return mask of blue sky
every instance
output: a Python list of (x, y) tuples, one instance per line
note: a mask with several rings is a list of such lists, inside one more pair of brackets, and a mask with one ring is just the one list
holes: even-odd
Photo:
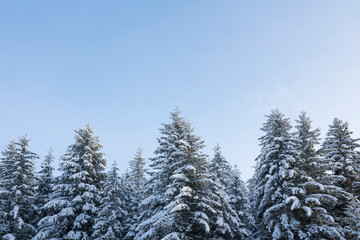
[(145, 157), (152, 157), (157, 145), (158, 130), (164, 122), (169, 122), (169, 112), (178, 107), (206, 142), (205, 152), (211, 155), (213, 147), (218, 143), (222, 146), (225, 157), (232, 163), (238, 164), (244, 179), (249, 179), (253, 170), (254, 160), (259, 153), (258, 139), (262, 134), (260, 128), (270, 110), (277, 108), (293, 119), (303, 110), (307, 111), (315, 126), (321, 128), (324, 134), (335, 116), (348, 121), (355, 137), (360, 137), (360, 112), (357, 105), (360, 99), (360, 2), (354, 1), (104, 1), (1, 1), (0, 6), (0, 97), (2, 109), (0, 147), (26, 133), (31, 140), (31, 149), (43, 157), (49, 147), (53, 147), (58, 162), (59, 158), (73, 142), (73, 131), (90, 123), (99, 137), (110, 162), (116, 160), (123, 171), (139, 146), (143, 147)]

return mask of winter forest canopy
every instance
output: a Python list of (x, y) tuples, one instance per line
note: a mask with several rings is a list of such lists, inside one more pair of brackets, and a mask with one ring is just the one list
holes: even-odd
[[(93, 239), (156, 240), (205, 239), (220, 240), (271, 239), (278, 240), (317, 239), (344, 240), (360, 239), (360, 164), (358, 139), (354, 138), (347, 122), (335, 118), (329, 126), (324, 139), (320, 139), (320, 129), (312, 127), (310, 119), (303, 111), (299, 116), (294, 127), (281, 111), (274, 110), (267, 116), (261, 128), (263, 135), (258, 139), (261, 149), (256, 160), (255, 174), (247, 183), (242, 181), (239, 167), (230, 165), (217, 144), (211, 157), (203, 153), (205, 142), (201, 137), (196, 135), (190, 122), (182, 117), (180, 111), (171, 112), (169, 123), (162, 124), (154, 157), (146, 160), (139, 147), (124, 174), (120, 175), (116, 162), (106, 159), (99, 139), (89, 125), (75, 131), (74, 141), (61, 157), (60, 176), (53, 176), (54, 157), (51, 149), (43, 159), (40, 169), (34, 169), (34, 160), (41, 158), (29, 148), (29, 138), (23, 136), (4, 147), (0, 163), (0, 232), (2, 239), (32, 240), (63, 239), (80, 240)], [(110, 171), (105, 171), (106, 165), (111, 165)]]

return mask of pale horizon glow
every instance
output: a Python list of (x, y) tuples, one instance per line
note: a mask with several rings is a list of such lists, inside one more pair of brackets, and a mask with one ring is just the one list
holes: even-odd
[(348, 122), (354, 138), (360, 137), (360, 114), (355, 103), (360, 102), (360, 2), (356, 1), (304, 1), (299, 2), (279, 1), (195, 1), (144, 1), (140, 3), (131, 1), (71, 1), (39, 1), (35, 2), (19, 1), (5, 1), (0, 4), (0, 96), (2, 107), (0, 149), (4, 149), (9, 142), (26, 133), (31, 140), (30, 149), (43, 157), (52, 145), (58, 168), (59, 158), (74, 141), (74, 130), (90, 124), (103, 145), (110, 166), (115, 159), (123, 173), (138, 147), (142, 146), (144, 158), (153, 158), (161, 124), (169, 122), (170, 112), (178, 107), (195, 128), (195, 133), (203, 138), (207, 147), (203, 150), (211, 157), (218, 142), (226, 159), (232, 164), (237, 164), (245, 181), (251, 177), (255, 160), (260, 151), (258, 138), (263, 134), (260, 129), (271, 109), (277, 108), (292, 120), (293, 126), (298, 115), (303, 109), (313, 121), (313, 127), (320, 127), (323, 138), (334, 117)]

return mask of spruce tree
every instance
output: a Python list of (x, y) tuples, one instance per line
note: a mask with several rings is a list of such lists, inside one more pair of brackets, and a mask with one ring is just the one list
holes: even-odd
[(1, 228), (2, 232), (1, 235), (3, 239), (30, 239), (36, 234), (36, 224), (37, 222), (35, 201), (36, 201), (34, 188), (35, 184), (34, 161), (39, 156), (28, 149), (29, 139), (25, 136), (20, 137), (18, 142), (11, 142), (3, 152), (3, 156), (0, 167), (2, 174), (0, 178), (0, 187), (2, 188), (1, 197), (1, 224), (5, 224)]
[(273, 110), (270, 115), (267, 116), (267, 120), (261, 129), (266, 134), (260, 138), (261, 153), (257, 159), (258, 162), (254, 178), (253, 201), (254, 208), (257, 210), (256, 218), (256, 227), (257, 231), (255, 237), (262, 239), (282, 239), (286, 240), (299, 239), (306, 239), (306, 233), (301, 228), (301, 224), (296, 213), (303, 210), (297, 195), (303, 192), (303, 189), (299, 188), (297, 180), (298, 172), (296, 168), (296, 164), (299, 159), (299, 155), (296, 148), (296, 141), (294, 137), (290, 132), (291, 126), (288, 118), (284, 118), (283, 114), (277, 110)]
[(139, 215), (140, 217), (140, 207), (139, 209), (140, 204), (144, 199), (144, 194), (143, 194), (146, 181), (147, 168), (145, 167), (146, 163), (145, 159), (142, 155), (142, 149), (138, 148), (133, 159), (130, 162), (130, 170), (127, 174), (127, 182), (128, 196), (130, 199), (129, 204), (129, 215), (127, 219), (127, 233), (124, 239), (133, 239), (135, 235), (135, 230), (137, 226)]
[[(214, 230), (217, 226), (222, 235), (232, 235), (231, 229), (225, 227), (227, 222), (214, 222), (217, 216), (222, 216), (220, 198), (216, 193), (210, 190), (215, 188), (212, 174), (208, 171), (208, 166), (207, 155), (201, 152), (204, 147), (204, 141), (193, 133), (194, 131), (190, 123), (186, 121), (180, 116), (180, 111), (171, 112), (171, 124), (164, 124), (160, 130), (161, 136), (158, 140), (159, 146), (155, 152), (156, 156), (152, 158), (150, 166), (154, 169), (150, 172), (151, 178), (146, 187), (145, 192), (148, 196), (141, 204), (142, 215), (140, 217), (140, 223), (137, 228), (136, 240), (147, 239), (159, 240), (182, 239), (222, 239), (222, 237), (217, 237)], [(220, 230), (221, 225), (225, 226)]]
[(54, 169), (52, 166), (52, 162), (53, 162), (55, 158), (52, 151), (51, 147), (48, 151), (48, 153), (41, 164), (41, 170), (38, 172), (37, 177), (37, 190), (36, 188), (37, 196), (37, 205), (39, 210), (38, 213), (41, 217), (42, 219), (42, 212), (41, 210), (42, 206), (50, 200), (54, 183), (53, 171)]
[(130, 170), (129, 174), (130, 178), (130, 182), (134, 186), (132, 187), (140, 192), (143, 190), (146, 180), (146, 174), (147, 170), (145, 166), (146, 165), (146, 161), (144, 157), (142, 156), (142, 152), (143, 152), (141, 148), (138, 148), (135, 155), (133, 160), (130, 161)]
[(347, 206), (345, 213), (346, 217), (344, 218), (344, 222), (346, 225), (347, 231), (348, 231), (347, 235), (353, 239), (360, 239), (360, 202), (358, 198), (354, 197), (352, 197), (349, 204)]
[(326, 206), (330, 206), (335, 204), (337, 199), (327, 193), (333, 187), (330, 185), (324, 185), (319, 182), (325, 177), (326, 164), (320, 160), (321, 158), (318, 152), (315, 148), (319, 143), (320, 129), (312, 129), (310, 118), (306, 116), (305, 112), (302, 112), (298, 118), (296, 128), (297, 130), (295, 134), (297, 142), (297, 148), (300, 158), (296, 165), (299, 173), (297, 177), (298, 186), (300, 190), (296, 195), (301, 207), (304, 211), (297, 211), (297, 217), (301, 224), (301, 228), (307, 235), (307, 239), (341, 239), (341, 235), (334, 220), (333, 216), (326, 210)]
[[(121, 187), (123, 193), (121, 199), (124, 204), (121, 206), (122, 208), (127, 214), (126, 220), (124, 222), (124, 229), (125, 235), (122, 240), (130, 240), (134, 239), (135, 235), (135, 230), (137, 226), (139, 214), (141, 213), (140, 206), (140, 199), (137, 199), (136, 194), (136, 192), (131, 181), (130, 180), (131, 178), (129, 174), (129, 169), (126, 169), (125, 173), (120, 177), (120, 189)], [(134, 208), (137, 206), (137, 209)]]
[(242, 181), (241, 176), (239, 169), (235, 166), (231, 171), (228, 185), (226, 189), (230, 199), (230, 203), (237, 214), (241, 224), (246, 228), (248, 237), (254, 230), (254, 226), (255, 222), (254, 221), (253, 212), (248, 195), (248, 191), (244, 182)]
[(337, 222), (341, 225), (342, 229), (346, 235), (346, 239), (357, 239), (357, 236), (352, 235), (354, 229), (350, 229), (346, 221), (347, 217), (347, 210), (352, 200), (357, 198), (353, 197), (359, 192), (359, 183), (360, 169), (356, 166), (359, 166), (358, 152), (355, 150), (359, 145), (357, 143), (358, 139), (353, 139), (351, 136), (352, 132), (348, 128), (348, 123), (335, 118), (330, 126), (325, 139), (322, 145), (323, 160), (328, 166), (329, 174), (325, 177), (323, 179), (324, 184), (332, 185), (332, 187), (327, 191), (332, 195), (338, 199), (337, 203), (333, 206), (329, 206), (329, 210), (332, 214)]
[[(214, 149), (214, 155), (209, 166), (211, 172), (213, 176), (213, 181), (215, 182), (213, 191), (220, 197), (219, 200), (221, 204), (221, 210), (215, 220), (214, 223), (221, 223), (219, 227), (215, 225), (215, 233), (217, 237), (222, 237), (225, 239), (247, 239), (250, 235), (250, 230), (248, 227), (250, 223), (251, 219), (248, 219), (245, 213), (248, 209), (244, 209), (249, 206), (244, 205), (240, 206), (235, 204), (230, 196), (234, 197), (234, 194), (242, 194), (242, 196), (236, 196), (241, 198), (245, 202), (245, 191), (238, 192), (242, 186), (236, 186), (239, 182), (233, 182), (241, 178), (235, 179), (232, 170), (232, 168), (221, 152), (221, 148), (218, 144)], [(224, 227), (230, 229), (232, 234), (223, 234)]]
[(98, 240), (113, 240), (122, 239), (125, 234), (124, 224), (127, 216), (127, 212), (122, 208), (125, 204), (129, 204), (130, 203), (125, 203), (122, 195), (124, 194), (122, 187), (121, 189), (120, 180), (118, 174), (118, 169), (116, 163), (114, 163), (111, 169), (108, 173), (104, 185), (104, 196), (101, 200), (101, 203), (96, 219), (95, 218), (94, 232), (91, 239)]
[(222, 185), (227, 186), (230, 178), (231, 171), (232, 169), (230, 165), (222, 154), (221, 149), (221, 148), (218, 143), (217, 145), (214, 149), (214, 156), (211, 161), (210, 166), (209, 166), (211, 170), (221, 182)]
[(0, 179), (0, 231), (1, 237), (10, 232), (10, 222), (8, 221), (9, 215), (10, 210), (11, 212), (11, 202), (12, 198), (10, 190), (14, 184), (14, 180), (12, 174), (16, 171), (15, 166), (16, 157), (17, 153), (15, 141), (11, 141), (6, 147), (2, 153), (3, 157), (1, 158), (0, 167), (0, 174), (1, 172)]
[(33, 240), (46, 239), (59, 239), (84, 240), (91, 239), (93, 232), (94, 220), (98, 214), (101, 197), (102, 187), (101, 182), (104, 178), (103, 171), (106, 165), (106, 161), (104, 158), (104, 154), (100, 152), (102, 146), (99, 142), (98, 137), (94, 137), (92, 128), (88, 124), (87, 128), (76, 130), (75, 143), (69, 146), (65, 155), (61, 156), (61, 167), (62, 175), (59, 183), (54, 188), (54, 192), (53, 199), (44, 206), (49, 215), (40, 220), (38, 233)]

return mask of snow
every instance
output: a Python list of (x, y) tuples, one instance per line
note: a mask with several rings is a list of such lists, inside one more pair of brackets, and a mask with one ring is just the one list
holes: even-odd
[(161, 238), (161, 240), (180, 240), (182, 239), (178, 236), (181, 235), (177, 232), (173, 232), (171, 233), (166, 235), (165, 237)]
[(312, 215), (312, 211), (310, 207), (304, 206), (300, 207), (305, 211), (307, 216), (310, 217)]
[(300, 208), (301, 204), (298, 198), (294, 196), (292, 196), (288, 198), (285, 201), (286, 204), (288, 204), (292, 202), (291, 206), (291, 210), (297, 209)]
[[(132, 163), (133, 168), (121, 177), (117, 175), (116, 166), (106, 176), (103, 172), (106, 161), (100, 152), (101, 146), (90, 128), (76, 130), (75, 141), (61, 159), (62, 176), (56, 179), (56, 185), (51, 189), (55, 182), (52, 178), (50, 165), (42, 165), (50, 170), (42, 172), (38, 181), (35, 177), (32, 163), (20, 164), (19, 143), (11, 143), (3, 153), (0, 166), (0, 231), (2, 239), (32, 239), (36, 240), (59, 239), (109, 239), (142, 240), (155, 239), (168, 240), (195, 239), (200, 234), (205, 239), (252, 239), (329, 239), (333, 240), (356, 239), (360, 220), (360, 204), (356, 191), (359, 184), (360, 162), (356, 150), (359, 146), (344, 122), (335, 119), (322, 145), (323, 156), (314, 148), (319, 142), (319, 132), (311, 129), (310, 121), (305, 115), (301, 115), (295, 132), (290, 132), (290, 122), (276, 109), (269, 116), (263, 127), (264, 136), (260, 138), (261, 151), (258, 157), (255, 175), (247, 185), (240, 180), (240, 173), (229, 164), (221, 153), (219, 145), (214, 148), (214, 157), (210, 158), (202, 152), (205, 143), (194, 134), (190, 123), (181, 118), (177, 112), (172, 113), (172, 123), (162, 125), (158, 148), (150, 165), (153, 169), (148, 180), (145, 176), (145, 162), (139, 149)], [(44, 182), (49, 179), (46, 191), (39, 194), (38, 182)], [(41, 219), (34, 219), (38, 213), (45, 214)], [(344, 211), (333, 211), (340, 206), (344, 207)], [(32, 223), (38, 222), (38, 230)], [(35, 153), (29, 160), (37, 158)], [(40, 195), (43, 202), (39, 203)]]
[(16, 240), (16, 237), (12, 234), (7, 234), (3, 236), (3, 239), (6, 240)]

